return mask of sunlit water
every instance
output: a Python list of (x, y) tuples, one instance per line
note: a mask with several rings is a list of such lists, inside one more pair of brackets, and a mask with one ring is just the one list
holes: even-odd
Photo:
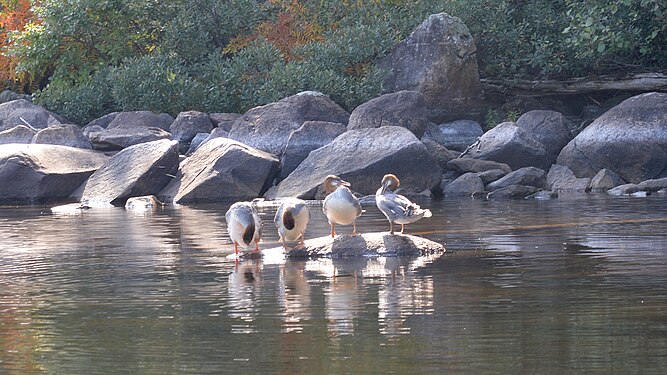
[[(175, 208), (145, 214), (116, 209), (89, 210), (77, 215), (54, 215), (46, 208), (0, 208), (0, 374), (99, 374), (122, 373), (144, 374), (269, 373), (297, 374), (384, 373), (435, 374), (591, 374), (664, 374), (667, 364), (667, 197), (627, 198), (585, 195), (546, 201), (427, 200), (420, 203), (433, 210), (434, 216), (407, 227), (407, 231), (447, 245), (447, 253), (428, 258), (284, 260), (280, 253), (270, 252), (260, 260), (235, 261), (224, 221), (225, 205)], [(360, 231), (385, 231), (389, 226), (377, 209), (368, 206), (358, 225)], [(263, 250), (277, 245), (277, 234), (272, 224), (273, 207), (263, 207), (264, 224)], [(313, 206), (307, 238), (326, 235), (329, 228), (318, 206)], [(339, 227), (340, 232), (349, 233), (350, 227)]]

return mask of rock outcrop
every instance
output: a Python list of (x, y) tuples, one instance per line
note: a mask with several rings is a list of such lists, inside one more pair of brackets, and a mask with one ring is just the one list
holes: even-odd
[(375, 128), (383, 126), (398, 126), (403, 127), (409, 130), (419, 138), (421, 138), (430, 122), (427, 117), (427, 109), (425, 105), (424, 96), (420, 93), (416, 91), (400, 91), (394, 93), (386, 94), (371, 100), (358, 106), (351, 114), (349, 120), (348, 129)]
[(283, 180), (299, 166), (303, 160), (305, 160), (311, 151), (327, 145), (347, 130), (343, 124), (319, 121), (306, 121), (301, 127), (293, 132), (290, 136), (281, 157), (279, 181)]

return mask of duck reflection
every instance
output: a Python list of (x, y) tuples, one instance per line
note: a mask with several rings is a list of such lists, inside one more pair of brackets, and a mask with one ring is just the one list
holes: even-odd
[(229, 276), (228, 292), (229, 298), (229, 307), (228, 311), (229, 317), (235, 319), (236, 323), (232, 325), (232, 333), (251, 333), (256, 332), (255, 322), (259, 311), (259, 305), (261, 301), (262, 287), (262, 270), (263, 266), (260, 259), (252, 259), (237, 264), (233, 271)]

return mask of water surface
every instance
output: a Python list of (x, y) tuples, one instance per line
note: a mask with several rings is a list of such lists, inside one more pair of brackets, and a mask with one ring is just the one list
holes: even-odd
[[(307, 373), (524, 374), (598, 373), (603, 374), (663, 374), (667, 368), (667, 206), (664, 194), (638, 198), (579, 195), (547, 201), (425, 200), (421, 204), (432, 209), (434, 216), (406, 227), (408, 232), (445, 244), (447, 252), (439, 256), (416, 258), (387, 258), (284, 260), (280, 253), (268, 252), (262, 259), (235, 261), (224, 221), (225, 205), (171, 208), (153, 213), (138, 213), (117, 209), (92, 209), (77, 215), (54, 215), (47, 207), (0, 208), (0, 373), (105, 374)], [(368, 207), (358, 224), (359, 231), (387, 231), (388, 223), (375, 207)], [(263, 250), (278, 245), (272, 221), (274, 207), (266, 206), (260, 211), (265, 222)], [(307, 238), (328, 234), (328, 223), (317, 206), (313, 206)], [(340, 227), (339, 232), (350, 233), (351, 227)]]

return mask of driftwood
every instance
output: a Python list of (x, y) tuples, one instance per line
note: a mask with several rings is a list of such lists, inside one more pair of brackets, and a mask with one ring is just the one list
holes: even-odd
[(521, 96), (541, 96), (571, 94), (578, 94), (610, 90), (621, 91), (667, 91), (667, 75), (660, 73), (645, 73), (625, 77), (609, 76), (603, 76), (596, 79), (584, 78), (578, 78), (561, 81), (533, 81), (521, 80), (515, 81), (491, 79), (480, 79), (483, 89), (488, 92), (499, 92), (505, 94)]

